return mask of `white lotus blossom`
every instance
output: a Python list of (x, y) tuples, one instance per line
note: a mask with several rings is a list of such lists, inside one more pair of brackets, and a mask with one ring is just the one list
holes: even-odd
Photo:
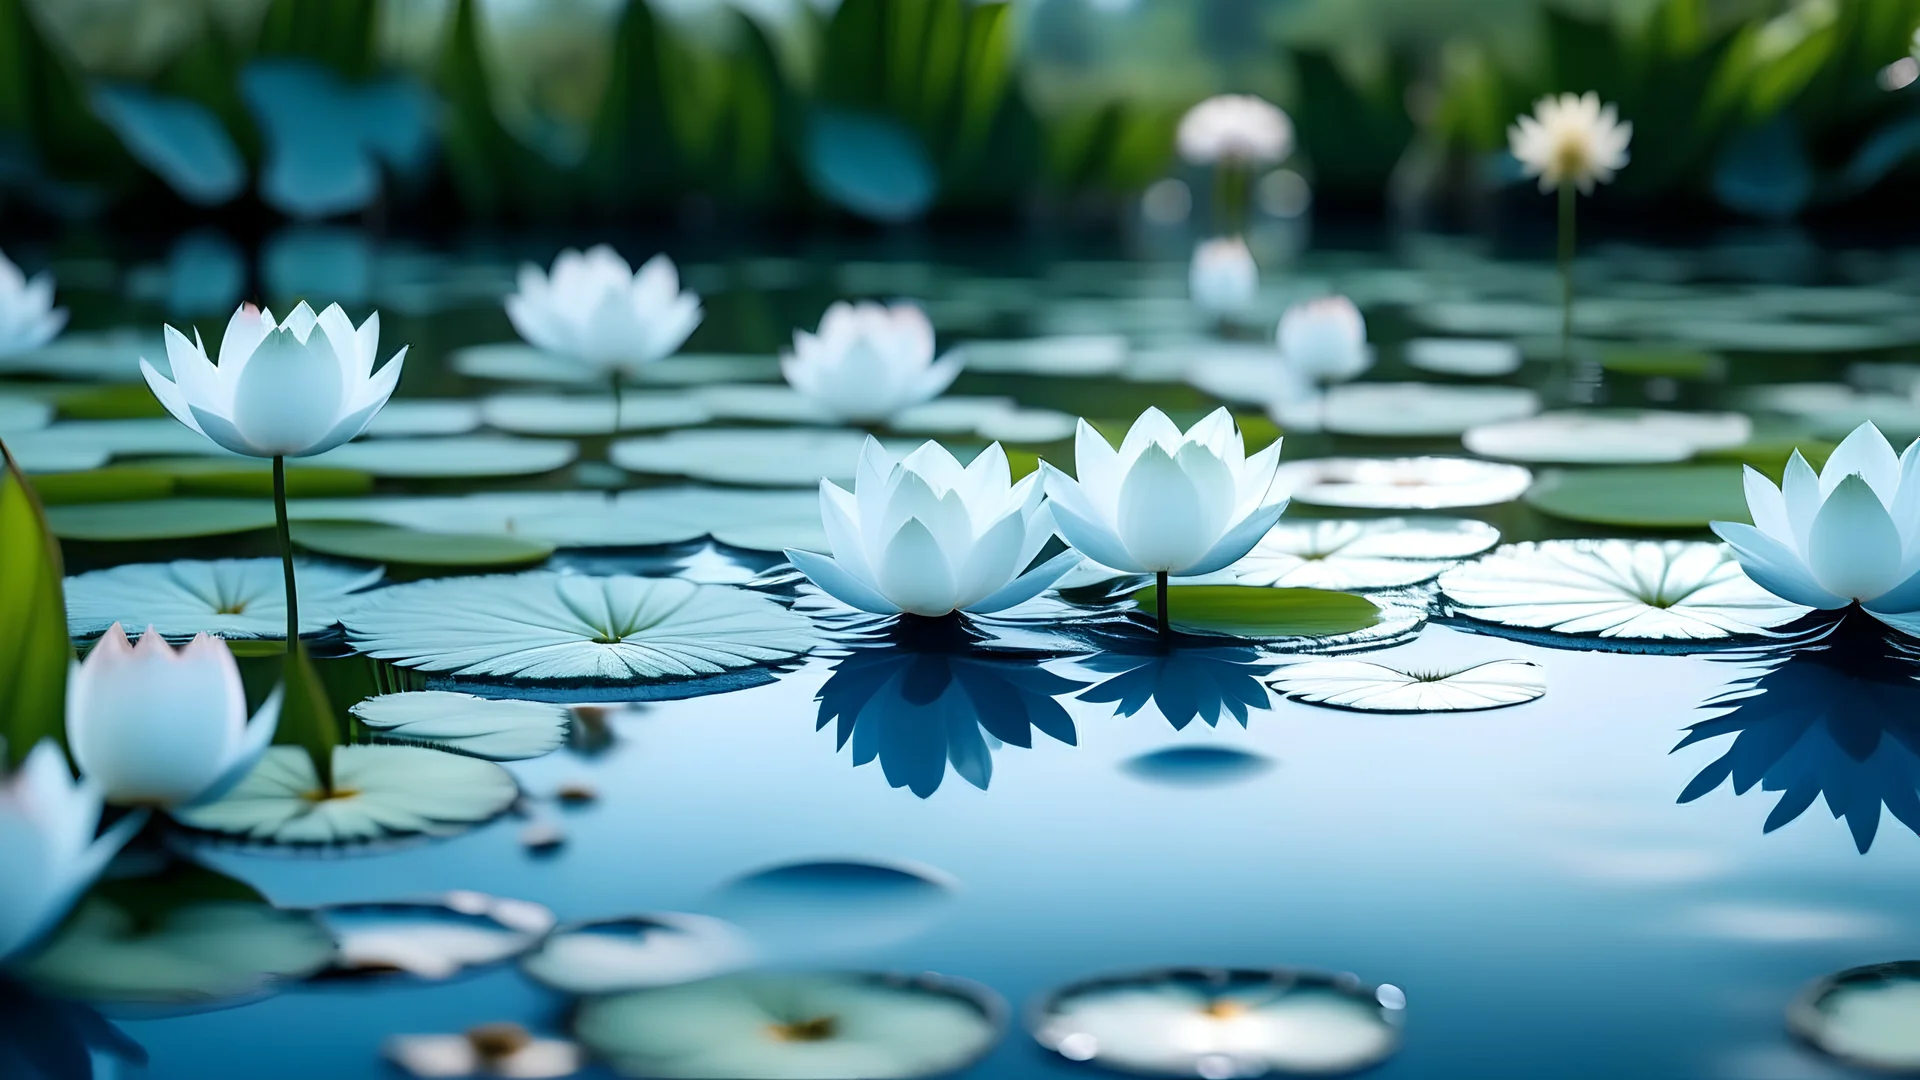
[(699, 296), (681, 289), (676, 265), (665, 253), (653, 256), (636, 273), (614, 249), (604, 243), (585, 252), (567, 249), (555, 259), (550, 276), (531, 263), (521, 266), (517, 292), (505, 298), (505, 309), (518, 334), (535, 347), (610, 371), (646, 364), (674, 353), (686, 340), (703, 318)]
[(835, 302), (827, 309), (815, 334), (796, 330), (793, 349), (781, 357), (782, 372), (792, 387), (842, 421), (882, 422), (903, 409), (931, 400), (946, 390), (958, 375), (965, 360), (957, 351), (936, 360), (934, 328), (920, 307), (911, 303), (880, 304)]
[(171, 326), (166, 327), (166, 347), (173, 378), (169, 380), (142, 357), (140, 367), (153, 393), (176, 419), (231, 452), (258, 457), (304, 457), (323, 453), (360, 435), (394, 392), (407, 351), (405, 345), (376, 372), (380, 325), (377, 311), (357, 329), (336, 303), (317, 315), (303, 301), (280, 323), (269, 310), (243, 304), (231, 317), (220, 345), (218, 365), (209, 357), (197, 332), (192, 342)]
[(29, 281), (16, 265), (0, 252), (0, 358), (37, 349), (54, 339), (66, 325), (68, 314), (66, 309), (53, 307), (54, 280), (49, 273), (42, 272)]
[(1893, 622), (1920, 611), (1920, 476), (1920, 439), (1899, 455), (1871, 422), (1860, 425), (1841, 443), (1818, 474), (1797, 450), (1790, 458), (1780, 488), (1750, 467), (1745, 470), (1745, 493), (1753, 525), (1714, 521), (1711, 528), (1732, 547), (1748, 577), (1779, 598), (1800, 606), (1831, 610), (1857, 603), (1874, 616)]
[(1189, 293), (1194, 303), (1204, 311), (1220, 315), (1236, 314), (1251, 308), (1258, 295), (1259, 269), (1244, 240), (1236, 235), (1205, 240), (1196, 246), (1189, 269)]
[(832, 555), (788, 549), (787, 557), (820, 588), (850, 606), (873, 613), (942, 616), (957, 610), (986, 613), (1020, 604), (1043, 591), (1078, 562), (1078, 556), (1066, 551), (1035, 568), (1028, 567), (1054, 533), (1054, 521), (1044, 501), (1045, 491), (1037, 474), (1013, 484), (1006, 455), (996, 442), (963, 468), (946, 448), (930, 441), (898, 460), (876, 439), (869, 438), (861, 454), (853, 492), (824, 479), (820, 488), (821, 515)]
[(1125, 572), (1195, 576), (1216, 572), (1246, 555), (1279, 518), (1287, 503), (1285, 489), (1274, 483), (1282, 440), (1248, 458), (1232, 415), (1222, 407), (1184, 433), (1160, 410), (1151, 407), (1136, 420), (1117, 452), (1085, 419), (1080, 422), (1075, 445), (1077, 480), (1043, 462), (1052, 509), (1062, 537), (1089, 559)]
[(1570, 182), (1584, 194), (1590, 194), (1596, 182), (1610, 182), (1616, 172), (1627, 164), (1633, 124), (1619, 122), (1614, 104), (1603, 105), (1595, 92), (1580, 95), (1570, 93), (1543, 97), (1536, 104), (1533, 114), (1520, 116), (1508, 132), (1510, 153), (1521, 163), (1525, 175), (1538, 178), (1541, 191), (1555, 190)]
[(1252, 165), (1278, 163), (1290, 153), (1294, 138), (1293, 126), (1285, 111), (1254, 95), (1226, 94), (1206, 99), (1188, 110), (1179, 123), (1176, 138), (1179, 155), (1192, 164), (1209, 165), (1225, 162)]
[(0, 961), (35, 943), (59, 921), (141, 823), (143, 815), (128, 815), (103, 837), (94, 838), (103, 805), (97, 786), (88, 780), (75, 782), (57, 745), (47, 740), (31, 750), (17, 773), (0, 777), (0, 865), (6, 868), (0, 875)]
[(1373, 365), (1374, 354), (1367, 342), (1365, 321), (1357, 307), (1347, 297), (1335, 295), (1306, 301), (1290, 306), (1279, 322), (1276, 337), (1285, 364), (1300, 375), (1318, 382), (1337, 382), (1355, 378)]
[(75, 665), (68, 689), (66, 726), (69, 743), (80, 770), (113, 804), (179, 807), (217, 799), (257, 763), (274, 735), (282, 696), (276, 689), (249, 723), (240, 671), (226, 642), (201, 633), (176, 651), (150, 626), (137, 645), (130, 643), (119, 622), (114, 624), (82, 662)]

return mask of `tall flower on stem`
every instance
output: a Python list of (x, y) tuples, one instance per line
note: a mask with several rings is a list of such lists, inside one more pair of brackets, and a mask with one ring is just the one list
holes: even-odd
[(1163, 636), (1171, 633), (1167, 609), (1167, 583), (1170, 576), (1199, 576), (1220, 570), (1246, 555), (1279, 519), (1289, 499), (1275, 486), (1281, 439), (1249, 458), (1232, 415), (1222, 407), (1184, 433), (1158, 408), (1150, 408), (1136, 420), (1117, 451), (1084, 419), (1079, 423), (1075, 449), (1077, 478), (1042, 462), (1050, 504), (1060, 535), (1084, 556), (1125, 573), (1154, 573), (1158, 590), (1157, 626)]
[(563, 250), (553, 262), (550, 275), (531, 263), (520, 267), (517, 291), (504, 300), (506, 312), (519, 335), (539, 349), (598, 369), (608, 376), (614, 397), (616, 436), (620, 427), (620, 391), (623, 372), (663, 358), (677, 351), (703, 319), (699, 295), (681, 289), (677, 267), (666, 254), (655, 255), (636, 271), (611, 247), (602, 243), (583, 253), (574, 249)]
[(1540, 98), (1532, 114), (1520, 116), (1509, 130), (1509, 150), (1520, 163), (1526, 176), (1537, 177), (1541, 192), (1558, 191), (1559, 206), (1558, 260), (1562, 282), (1562, 362), (1571, 364), (1573, 293), (1572, 265), (1575, 243), (1575, 193), (1591, 194), (1597, 182), (1608, 182), (1627, 163), (1633, 123), (1618, 121), (1615, 105), (1603, 105), (1595, 92), (1580, 95), (1570, 93)]
[(1217, 232), (1235, 235), (1242, 231), (1253, 171), (1260, 167), (1279, 163), (1291, 152), (1294, 140), (1293, 126), (1285, 111), (1254, 95), (1228, 94), (1209, 98), (1192, 107), (1181, 119), (1175, 136), (1179, 155), (1189, 163), (1214, 169), (1213, 212)]

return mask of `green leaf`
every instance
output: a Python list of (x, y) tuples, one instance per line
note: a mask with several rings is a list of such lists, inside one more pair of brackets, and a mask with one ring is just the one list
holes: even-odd
[[(1364, 597), (1344, 592), (1303, 588), (1272, 588), (1219, 585), (1177, 585), (1168, 587), (1169, 620), (1174, 629), (1188, 633), (1222, 635), (1263, 639), (1341, 635), (1372, 627), (1379, 622), (1379, 608)], [(1156, 611), (1157, 597), (1154, 586), (1136, 591), (1131, 598), (1142, 611)]]
[(555, 551), (553, 543), (529, 537), (503, 534), (465, 534), (424, 532), (382, 525), (341, 522), (301, 522), (291, 526), (292, 540), (300, 547), (324, 554), (371, 562), (446, 567), (498, 567), (540, 563)]
[(274, 741), (276, 745), (296, 746), (306, 750), (326, 792), (333, 791), (332, 768), (334, 747), (342, 744), (339, 720), (332, 707), (326, 687), (303, 643), (297, 643), (297, 649), (286, 654), (284, 665), (284, 693), (279, 722)]
[(50, 535), (32, 487), (0, 443), (0, 562), (0, 737), (4, 737), (5, 763), (12, 769), (44, 738), (64, 743), (64, 701), (66, 679), (73, 656), (67, 630), (62, 589), (63, 573), (59, 548)]
[(242, 533), (274, 527), (275, 517), (272, 501), (258, 500), (195, 498), (162, 499), (51, 507), (46, 516), (55, 536), (68, 540), (119, 541), (173, 539)]
[(1548, 515), (1575, 521), (1619, 527), (1659, 530), (1692, 530), (1705, 528), (1711, 520), (1749, 522), (1739, 465), (1688, 465), (1663, 467), (1612, 467), (1575, 470), (1555, 470), (1543, 473), (1524, 497), (1528, 504)]
[[(265, 462), (238, 461), (215, 458), (183, 458), (143, 462), (146, 466), (164, 469), (174, 480), (175, 492), (182, 495), (246, 498), (271, 498), (273, 493), (271, 467)], [(348, 497), (365, 494), (373, 489), (373, 477), (364, 471), (341, 467), (289, 463), (285, 472), (288, 498)]]
[(164, 499), (173, 492), (173, 478), (163, 471), (143, 466), (110, 466), (86, 471), (37, 474), (35, 484), (44, 506)]
[(262, 20), (257, 51), (264, 55), (279, 54), (305, 57), (320, 61), (348, 78), (365, 78), (374, 74), (377, 58), (380, 0), (273, 0)]

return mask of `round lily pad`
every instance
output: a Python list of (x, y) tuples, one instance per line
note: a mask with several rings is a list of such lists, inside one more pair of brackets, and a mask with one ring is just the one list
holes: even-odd
[(1525, 502), (1543, 512), (1563, 519), (1627, 528), (1660, 529), (1703, 529), (1714, 520), (1749, 522), (1739, 465), (1699, 465), (1660, 467), (1612, 467), (1581, 470), (1554, 470), (1543, 473), (1526, 495)]
[(1500, 531), (1482, 521), (1448, 518), (1389, 518), (1359, 521), (1281, 521), (1249, 553), (1227, 570), (1242, 585), (1304, 587), (1343, 590), (1371, 590), (1405, 587), (1429, 580), (1459, 561), (1492, 548), (1499, 541)]
[(523, 476), (550, 472), (571, 463), (577, 457), (577, 447), (571, 441), (476, 435), (438, 438), (398, 438), (356, 441), (306, 460), (313, 463), (360, 470), (378, 477), (413, 478), (449, 478)]
[(1819, 1051), (1847, 1065), (1877, 1072), (1908, 1074), (1920, 1069), (1920, 961), (1901, 961), (1851, 969), (1817, 980), (1805, 989), (1787, 1010), (1787, 1023), (1794, 1035)]
[(56, 537), (65, 540), (106, 541), (143, 541), (225, 535), (272, 528), (276, 522), (272, 501), (249, 499), (171, 498), (47, 507), (48, 525)]
[[(567, 436), (602, 436), (611, 431), (617, 415), (610, 390), (600, 394), (504, 394), (491, 397), (481, 403), (482, 414), (488, 426), (520, 435)], [(691, 395), (670, 392), (623, 390), (618, 411), (621, 430), (642, 430), (704, 424), (711, 418), (711, 411)]]
[(1284, 427), (1361, 436), (1430, 438), (1458, 435), (1475, 426), (1527, 417), (1539, 411), (1541, 401), (1531, 389), (1500, 386), (1461, 386), (1425, 383), (1354, 383), (1332, 387), (1320, 396), (1281, 400), (1270, 405), (1269, 412)]
[(1405, 342), (1403, 357), (1409, 365), (1421, 370), (1454, 376), (1488, 378), (1510, 374), (1521, 368), (1522, 356), (1519, 348), (1509, 341), (1465, 338), (1420, 338)]
[[(74, 576), (65, 582), (69, 630), (77, 638), (93, 638), (118, 621), (132, 633), (150, 625), (171, 640), (183, 640), (203, 631), (228, 639), (284, 638), (286, 625), (284, 569), (278, 558), (212, 560), (180, 560), (164, 563), (131, 563)], [(303, 636), (331, 629), (356, 593), (380, 581), (382, 570), (302, 560), (295, 563)]]
[(547, 540), (507, 533), (475, 534), (418, 531), (384, 525), (347, 522), (302, 521), (291, 525), (291, 538), (298, 547), (328, 555), (362, 561), (438, 567), (503, 567), (539, 563), (551, 555), (556, 546)]
[(520, 962), (522, 970), (537, 982), (572, 995), (601, 994), (696, 981), (746, 967), (756, 956), (751, 941), (737, 928), (721, 920), (699, 915), (662, 914), (611, 919), (558, 928)]
[(372, 437), (410, 437), (463, 435), (479, 427), (481, 422), (481, 406), (473, 401), (461, 399), (398, 399), (388, 401), (375, 416), (364, 433)]
[(483, 698), (468, 694), (443, 691), (412, 691), (375, 696), (355, 704), (349, 711), (381, 741), (421, 744), (495, 761), (520, 760), (539, 757), (558, 749), (565, 741), (571, 715), (565, 707), (549, 703)]
[(1515, 705), (1537, 699), (1546, 692), (1545, 670), (1533, 662), (1515, 659), (1494, 661), (1462, 669), (1420, 671), (1355, 660), (1308, 660), (1279, 669), (1269, 684), (1276, 690), (1296, 701), (1358, 711), (1405, 713), (1475, 711)]
[(1441, 509), (1497, 505), (1520, 497), (1532, 481), (1532, 473), (1519, 466), (1454, 457), (1419, 457), (1411, 458), (1320, 458), (1281, 463), (1274, 484), (1289, 491), (1291, 498), (1305, 504), (1332, 507), (1378, 509)]
[(973, 372), (1089, 377), (1114, 373), (1125, 365), (1129, 351), (1128, 339), (1120, 335), (1062, 335), (1029, 339), (996, 341), (980, 340), (969, 342), (963, 347), (967, 368)]
[[(1167, 588), (1169, 620), (1176, 629), (1190, 633), (1266, 639), (1301, 637), (1323, 637), (1353, 633), (1376, 625), (1380, 620), (1380, 609), (1366, 598), (1349, 593), (1307, 588), (1266, 588), (1226, 585), (1178, 585)], [(1155, 611), (1157, 603), (1156, 589), (1149, 587), (1133, 593), (1132, 598), (1142, 611)]]
[(331, 978), (378, 978), (401, 975), (428, 982), (443, 981), (472, 970), (510, 960), (537, 946), (556, 921), (550, 911), (536, 903), (459, 890), (431, 902), (359, 903), (336, 904), (319, 910), (319, 917), (337, 941), (327, 976)]
[(1467, 449), (1482, 456), (1532, 463), (1590, 464), (1646, 464), (1684, 461), (1703, 451), (1733, 447), (1746, 443), (1752, 434), (1752, 421), (1741, 413), (1691, 413), (1654, 410), (1571, 410), (1547, 413), (1529, 419), (1475, 427), (1465, 433), (1462, 440)]
[[(822, 479), (850, 482), (867, 435), (851, 430), (795, 428), (699, 428), (619, 441), (610, 449), (612, 463), (635, 472), (682, 476), (722, 483), (762, 486), (814, 487)], [(919, 443), (889, 439), (886, 447), (897, 456), (905, 456)]]

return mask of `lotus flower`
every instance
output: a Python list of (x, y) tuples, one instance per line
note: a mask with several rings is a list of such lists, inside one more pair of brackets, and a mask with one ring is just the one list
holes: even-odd
[(1083, 419), (1078, 426), (1075, 451), (1078, 480), (1043, 462), (1051, 505), (1062, 536), (1086, 557), (1123, 572), (1196, 576), (1220, 570), (1246, 555), (1279, 518), (1288, 500), (1274, 482), (1282, 441), (1278, 440), (1251, 458), (1245, 458), (1243, 439), (1230, 413), (1222, 407), (1183, 434), (1164, 413), (1151, 407), (1137, 419), (1117, 452)]
[(1029, 476), (1014, 485), (1004, 450), (995, 442), (963, 468), (947, 449), (929, 441), (898, 462), (877, 440), (869, 438), (860, 456), (853, 493), (823, 479), (819, 501), (832, 556), (789, 549), (787, 558), (821, 589), (848, 605), (870, 613), (942, 616), (958, 610), (987, 613), (1013, 606), (1038, 595), (1080, 560), (1073, 552), (1064, 552), (1036, 567), (1028, 567), (1055, 531), (1038, 476)]
[(356, 329), (338, 305), (331, 305), (317, 317), (303, 301), (280, 323), (270, 311), (243, 304), (231, 317), (220, 345), (218, 366), (208, 356), (197, 332), (193, 342), (168, 325), (166, 343), (173, 379), (164, 378), (144, 357), (140, 366), (153, 393), (176, 419), (229, 451), (256, 457), (303, 457), (322, 453), (357, 437), (386, 403), (398, 383), (407, 349), (403, 346), (379, 371), (374, 371), (380, 328), (377, 312)]
[(793, 351), (782, 356), (781, 367), (791, 386), (843, 421), (881, 422), (903, 409), (935, 398), (950, 386), (961, 370), (963, 359), (957, 352), (936, 360), (934, 330), (921, 308), (908, 302), (885, 306), (873, 303), (849, 304), (837, 301), (826, 310), (816, 334), (796, 331)]
[(150, 627), (135, 646), (116, 622), (72, 674), (67, 699), (67, 735), (77, 765), (113, 805), (189, 806), (218, 799), (256, 764), (274, 735), (280, 710), (280, 691), (271, 695), (249, 724), (239, 670), (225, 641), (201, 633), (177, 651)]
[(1818, 475), (1797, 451), (1790, 457), (1780, 488), (1750, 467), (1745, 470), (1745, 493), (1753, 525), (1716, 521), (1711, 527), (1733, 549), (1748, 577), (1780, 598), (1794, 604), (1833, 611), (1858, 603), (1870, 614), (1902, 629), (1909, 629), (1901, 617), (1920, 612), (1920, 476), (1920, 439), (1899, 455), (1871, 422), (1860, 425), (1838, 446)]
[(1627, 162), (1633, 124), (1619, 122), (1614, 105), (1602, 105), (1597, 93), (1571, 94), (1544, 97), (1537, 101), (1533, 115), (1522, 115), (1508, 131), (1510, 150), (1528, 177), (1537, 177), (1541, 191), (1555, 190), (1571, 182), (1582, 194), (1590, 194), (1596, 182), (1608, 182)]
[(1344, 296), (1329, 296), (1292, 305), (1282, 316), (1277, 331), (1277, 339), (1284, 362), (1298, 374), (1319, 382), (1347, 381), (1366, 371), (1374, 363), (1374, 355), (1368, 344), (1364, 319), (1355, 305)]
[(1228, 94), (1209, 98), (1192, 107), (1180, 120), (1176, 137), (1179, 155), (1190, 163), (1201, 165), (1232, 163), (1252, 165), (1278, 163), (1292, 150), (1293, 127), (1287, 115), (1276, 106), (1256, 96)]
[(1258, 295), (1259, 271), (1251, 253), (1244, 241), (1235, 235), (1207, 240), (1196, 247), (1189, 269), (1189, 289), (1192, 300), (1202, 310), (1219, 315), (1230, 315), (1242, 312), (1250, 308)]
[(37, 349), (55, 338), (67, 323), (67, 309), (52, 307), (54, 283), (50, 275), (43, 272), (28, 281), (16, 265), (0, 252), (0, 358)]
[(531, 264), (521, 266), (518, 291), (505, 299), (505, 309), (517, 332), (535, 347), (610, 371), (631, 368), (664, 358), (677, 350), (702, 320), (699, 296), (681, 290), (675, 264), (666, 254), (655, 255), (636, 272), (608, 245), (597, 245), (584, 254), (568, 248), (555, 259), (550, 277)]
[(74, 782), (59, 748), (49, 740), (35, 747), (15, 775), (0, 778), (0, 883), (0, 961), (18, 953), (52, 929), (144, 819), (138, 814), (121, 819), (105, 837), (94, 838), (102, 807), (100, 795), (91, 781)]

